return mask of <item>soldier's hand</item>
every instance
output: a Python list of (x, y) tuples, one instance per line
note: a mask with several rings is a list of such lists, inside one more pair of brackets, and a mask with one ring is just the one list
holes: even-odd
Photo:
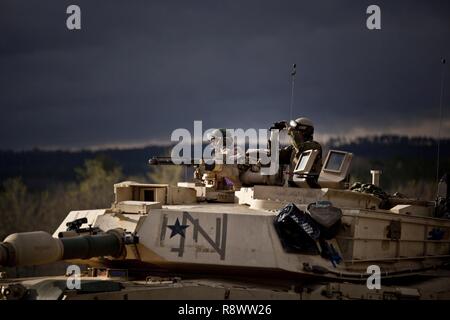
[(285, 121), (278, 121), (280, 122), (275, 122), (271, 128), (269, 129), (275, 129), (282, 130), (286, 128), (287, 124), (287, 122)]

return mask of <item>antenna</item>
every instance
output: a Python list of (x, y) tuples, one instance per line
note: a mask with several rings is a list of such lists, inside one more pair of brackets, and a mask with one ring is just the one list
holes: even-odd
[(294, 89), (296, 70), (296, 65), (294, 62), (293, 67), (291, 74), (291, 92), (290, 109), (290, 116), (289, 118), (290, 120), (293, 119), (293, 113), (294, 95)]
[(437, 157), (436, 176), (436, 180), (437, 186), (439, 183), (439, 177), (440, 157), (440, 148), (441, 132), (442, 120), (443, 106), (443, 101), (444, 85), (445, 65), (446, 61), (445, 58), (441, 58), (442, 69), (441, 72), (441, 87), (440, 94), (439, 115), (439, 123), (438, 130), (437, 153)]

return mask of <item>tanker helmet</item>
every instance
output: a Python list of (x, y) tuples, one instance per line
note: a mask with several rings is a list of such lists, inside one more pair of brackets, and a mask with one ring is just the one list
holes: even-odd
[(223, 129), (215, 129), (211, 131), (211, 132), (207, 134), (207, 139), (215, 146), (225, 147), (228, 143), (228, 145), (232, 145), (234, 140), (230, 133), (225, 129), (221, 128)]
[(312, 138), (314, 131), (314, 127), (313, 122), (309, 119), (305, 117), (301, 117), (290, 121), (290, 127), (294, 129), (295, 130), (301, 131), (306, 138)]

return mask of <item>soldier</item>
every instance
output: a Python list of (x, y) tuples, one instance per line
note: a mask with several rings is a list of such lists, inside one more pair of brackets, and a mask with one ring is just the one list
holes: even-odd
[(229, 131), (223, 128), (221, 129), (215, 129), (208, 134), (208, 139), (214, 148), (214, 157), (218, 160), (222, 160), (223, 164), (238, 164), (240, 159), (245, 157), (245, 152), (242, 151), (241, 147), (236, 144), (233, 137)]
[[(245, 155), (238, 146), (235, 145), (234, 140), (230, 133), (225, 129), (216, 129), (208, 135), (208, 139), (215, 149), (214, 154), (214, 158), (217, 160), (221, 160), (222, 163), (216, 163), (208, 169), (203, 171), (201, 167), (198, 167), (194, 175), (199, 176), (203, 173), (202, 180), (205, 181), (214, 181), (215, 189), (220, 190), (239, 189), (241, 185), (239, 178), (240, 171), (239, 170), (238, 159)], [(227, 160), (233, 163), (226, 163)]]
[(313, 166), (306, 179), (309, 186), (313, 188), (320, 188), (317, 181), (322, 167), (322, 149), (321, 144), (313, 140), (314, 128), (312, 121), (304, 117), (289, 121), (289, 124), (284, 121), (275, 123), (272, 128), (279, 129), (287, 129), (288, 133), (292, 140), (292, 144), (291, 145), (280, 150), (280, 164), (290, 165), (289, 180), (292, 180), (293, 171), (302, 153), (308, 150), (318, 150), (319, 152), (316, 158)]

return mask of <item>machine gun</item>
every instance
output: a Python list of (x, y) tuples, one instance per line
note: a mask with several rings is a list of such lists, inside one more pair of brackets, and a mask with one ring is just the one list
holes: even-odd
[[(204, 159), (183, 160), (183, 163), (179, 164), (174, 163), (171, 157), (152, 157), (149, 161), (149, 165), (153, 166), (158, 165), (173, 165), (194, 166), (193, 183), (191, 186), (203, 191), (198, 192), (208, 201), (234, 202), (234, 190), (241, 187), (240, 177), (240, 171), (237, 164), (226, 165), (219, 164), (214, 161), (207, 161)], [(192, 182), (184, 182), (187, 183), (192, 183)]]
[(193, 166), (197, 166), (204, 165), (206, 170), (210, 171), (214, 169), (215, 165), (214, 161), (211, 165), (207, 163), (211, 161), (206, 161), (203, 159), (194, 159), (188, 160), (184, 159), (182, 164), (178, 164), (174, 163), (171, 157), (163, 156), (155, 156), (148, 160), (149, 165), (153, 166), (154, 165), (174, 165)]

